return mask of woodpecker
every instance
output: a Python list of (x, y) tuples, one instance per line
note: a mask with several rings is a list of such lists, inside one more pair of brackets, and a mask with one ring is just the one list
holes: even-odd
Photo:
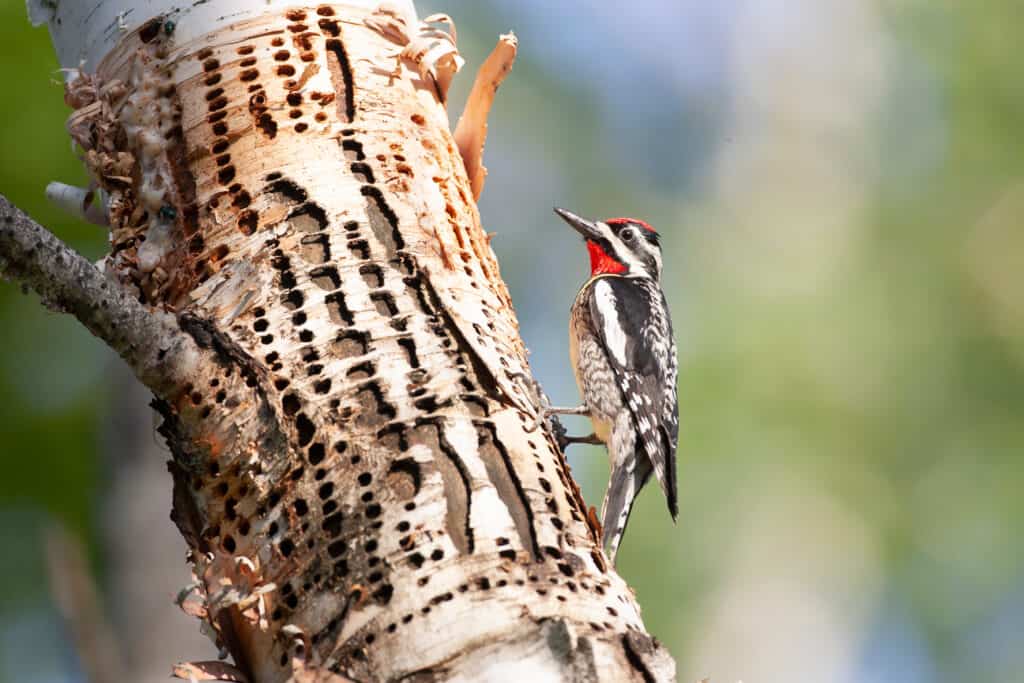
[(568, 442), (605, 443), (611, 464), (611, 474), (601, 510), (604, 550), (613, 563), (635, 499), (652, 474), (658, 478), (674, 522), (677, 517), (676, 451), (678, 439), (677, 354), (668, 307), (661, 286), (662, 258), (658, 232), (644, 221), (619, 217), (602, 221), (589, 220), (558, 207), (554, 211), (583, 237), (590, 256), (591, 276), (580, 289), (570, 311), (570, 356), (583, 405), (577, 408), (550, 408), (551, 413), (589, 415), (595, 431), (590, 437), (570, 438)]

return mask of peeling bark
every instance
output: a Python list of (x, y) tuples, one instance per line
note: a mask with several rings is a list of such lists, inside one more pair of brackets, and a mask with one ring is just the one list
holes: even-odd
[(448, 126), (443, 99), (456, 65), (454, 45), (400, 6), (376, 11), (362, 3), (251, 9), (238, 15), (203, 5), (150, 17), (112, 39), (103, 59), (68, 85), (69, 129), (107, 202), (112, 244), (104, 275), (17, 215), (15, 224), (0, 222), (4, 274), (25, 281), (53, 305), (70, 310), (120, 353), (154, 393), (174, 477), (173, 518), (189, 544), (196, 587), (181, 600), (234, 660), (234, 669), (201, 664), (180, 671), (253, 681), (468, 681), (472, 680), (673, 681), (675, 664), (645, 631), (632, 592), (601, 555), (599, 535), (553, 435), (540, 418), (542, 397), (532, 378), (511, 301), (474, 205), (476, 193)]
[(464, 160), (474, 199), (479, 199), (488, 172), (482, 162), (483, 151), (487, 133), (487, 120), (493, 101), (498, 89), (510, 71), (516, 55), (518, 44), (516, 37), (512, 33), (500, 36), (496, 46), (480, 68), (468, 97), (466, 105), (456, 127), (454, 135), (461, 155)]

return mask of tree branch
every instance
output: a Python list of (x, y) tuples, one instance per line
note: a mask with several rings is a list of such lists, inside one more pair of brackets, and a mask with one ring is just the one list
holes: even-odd
[[(279, 448), (284, 439), (274, 410), (267, 401), (265, 372), (207, 321), (192, 314), (175, 315), (145, 307), (124, 288), (0, 195), (0, 276), (18, 281), (38, 294), (49, 309), (74, 315), (87, 329), (110, 346), (125, 360), (134, 373), (157, 397), (155, 407), (164, 412), (172, 407), (176, 415), (172, 426), (164, 425), (164, 432), (171, 428), (178, 439), (195, 442), (189, 454), (178, 453), (179, 466), (183, 461), (186, 469), (203, 466), (210, 455), (237, 443), (247, 450), (254, 447)], [(209, 411), (194, 402), (194, 388), (216, 383), (226, 395), (230, 394), (237, 411), (230, 419), (210, 419)], [(192, 514), (190, 496), (182, 494), (176, 521), (188, 527)], [(198, 534), (200, 529), (181, 529), (186, 536)]]
[(19, 282), (37, 293), (50, 310), (72, 314), (94, 335), (105, 342), (126, 361), (143, 383), (160, 396), (167, 396), (173, 387), (185, 383), (197, 370), (202, 356), (196, 342), (182, 331), (173, 315), (148, 309), (127, 293), (120, 284), (104, 275), (100, 270), (15, 206), (0, 194), (0, 275)]

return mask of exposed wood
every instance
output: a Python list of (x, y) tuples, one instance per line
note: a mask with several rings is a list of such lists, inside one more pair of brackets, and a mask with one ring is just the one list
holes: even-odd
[[(182, 596), (183, 608), (206, 621), (211, 635), (232, 657), (239, 676), (252, 681), (518, 680), (665, 681), (675, 678), (672, 659), (644, 630), (633, 594), (602, 555), (598, 533), (549, 426), (540, 420), (542, 396), (532, 378), (511, 301), (474, 204), (474, 189), (448, 126), (442, 72), (453, 64), (454, 30), (441, 40), (400, 7), (402, 33), (364, 3), (252, 9), (237, 17), (212, 0), (222, 14), (199, 26), (193, 10), (144, 18), (113, 37), (102, 60), (69, 83), (68, 100), (76, 109), (68, 126), (95, 181), (107, 195), (112, 251), (105, 276), (0, 202), (17, 224), (0, 223), (4, 272), (35, 287), (46, 300), (68, 309), (121, 353), (154, 392), (175, 475), (173, 517), (189, 545), (196, 586)], [(437, 42), (410, 52), (409, 26)], [(471, 123), (482, 147), (481, 117), (473, 114)]]
[(249, 683), (248, 678), (236, 667), (220, 661), (198, 661), (196, 662), (185, 662), (175, 665), (172, 670), (172, 675), (177, 678), (193, 681), (223, 681), (231, 683)]
[(498, 43), (479, 70), (454, 134), (455, 140), (466, 168), (474, 199), (479, 199), (486, 179), (487, 171), (482, 162), (483, 151), (487, 133), (487, 119), (497, 91), (504, 79), (510, 71), (516, 55), (518, 42), (515, 36), (511, 33), (500, 36)]

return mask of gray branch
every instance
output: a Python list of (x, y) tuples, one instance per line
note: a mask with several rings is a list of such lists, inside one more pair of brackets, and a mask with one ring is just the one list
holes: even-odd
[(93, 334), (112, 348), (125, 360), (142, 382), (159, 396), (167, 396), (172, 387), (184, 385), (197, 370), (203, 354), (192, 338), (181, 330), (175, 317), (168, 313), (150, 310), (126, 292), (117, 282), (107, 278), (100, 270), (15, 206), (0, 194), (0, 275), (20, 283), (36, 292), (50, 309), (72, 314)]

